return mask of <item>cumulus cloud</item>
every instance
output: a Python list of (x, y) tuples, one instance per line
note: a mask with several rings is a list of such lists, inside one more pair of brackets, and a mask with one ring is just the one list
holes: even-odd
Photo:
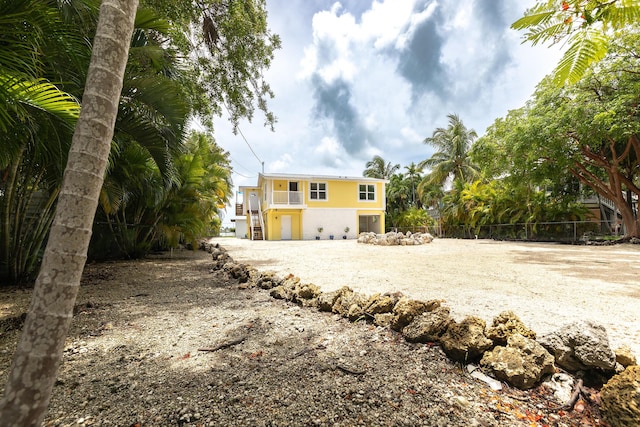
[(357, 108), (353, 103), (350, 84), (345, 79), (336, 79), (328, 82), (316, 74), (312, 79), (313, 95), (315, 100), (314, 117), (318, 119), (328, 119), (339, 142), (346, 152), (352, 155), (359, 155), (370, 142), (370, 135)]
[[(405, 166), (429, 158), (433, 149), (421, 142), (437, 128), (447, 125), (447, 113), (457, 113), (467, 126), (482, 134), (488, 125), (511, 109), (522, 106), (533, 91), (537, 82), (555, 66), (560, 53), (539, 46), (521, 45), (521, 34), (508, 28), (536, 0), (339, 0), (268, 0), (269, 22), (273, 31), (282, 37), (283, 49), (277, 52), (272, 66), (266, 76), (277, 97), (269, 104), (279, 119), (274, 133), (265, 130), (259, 123), (241, 124), (243, 132), (265, 165), (266, 172), (360, 175), (366, 162), (378, 154), (387, 161)], [(216, 140), (247, 168), (261, 168), (243, 140), (233, 134), (225, 120), (217, 125)]]
[(349, 157), (344, 149), (335, 138), (329, 137), (324, 137), (314, 150), (314, 157), (319, 165), (331, 168), (337, 168), (344, 167), (345, 163), (345, 159)]
[(292, 166), (294, 161), (290, 153), (284, 153), (281, 157), (270, 164), (269, 173), (281, 172), (290, 172)]

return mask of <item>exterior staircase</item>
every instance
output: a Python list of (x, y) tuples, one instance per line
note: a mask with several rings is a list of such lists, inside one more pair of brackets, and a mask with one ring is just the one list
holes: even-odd
[[(252, 200), (250, 197), (249, 202), (249, 210), (248, 208), (249, 218), (250, 236), (251, 240), (264, 240), (264, 224), (261, 212), (260, 204), (259, 200)], [(255, 204), (256, 206), (252, 206)]]
[(251, 235), (251, 240), (264, 240), (263, 229), (261, 223), (262, 223), (261, 219), (260, 210), (251, 210), (250, 213)]

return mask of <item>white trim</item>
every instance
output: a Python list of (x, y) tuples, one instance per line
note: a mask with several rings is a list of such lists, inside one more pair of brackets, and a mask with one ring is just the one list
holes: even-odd
[[(357, 190), (357, 198), (356, 198), (358, 202), (377, 202), (377, 196), (378, 190), (376, 185), (375, 184), (365, 183), (358, 183)], [(367, 195), (367, 198), (363, 199), (360, 198), (361, 191), (360, 190), (360, 186), (364, 186), (367, 187), (364, 193)], [(368, 194), (370, 194), (368, 186), (373, 186), (373, 199), (368, 199)]]
[[(322, 181), (309, 181), (308, 184), (308, 191), (309, 201), (312, 202), (328, 202), (329, 200), (329, 187), (328, 182)], [(325, 198), (321, 199), (322, 198), (312, 198), (311, 195), (313, 190), (311, 188), (312, 184), (324, 184), (325, 188), (323, 190), (318, 189), (314, 191), (319, 194), (322, 190), (325, 193)]]
[(260, 173), (258, 178), (274, 180), (279, 179), (288, 180), (299, 179), (297, 180), (316, 181), (336, 180), (345, 181), (372, 182), (382, 182), (389, 183), (390, 181), (386, 179), (371, 178), (365, 177), (334, 176), (326, 175), (315, 175), (293, 174), (266, 174)]

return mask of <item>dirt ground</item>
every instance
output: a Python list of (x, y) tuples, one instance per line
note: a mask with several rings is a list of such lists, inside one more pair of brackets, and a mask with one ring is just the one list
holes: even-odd
[[(86, 267), (61, 368), (45, 426), (437, 426), (607, 426), (600, 419), (597, 406), (585, 405), (577, 411), (565, 411), (543, 385), (525, 392), (505, 386), (498, 392), (468, 375), (464, 366), (450, 362), (437, 345), (406, 343), (397, 332), (362, 322), (350, 323), (340, 317), (269, 297), (268, 291), (242, 288), (219, 272), (212, 272), (210, 255), (204, 252), (177, 251), (140, 260), (90, 264)], [(345, 284), (369, 294), (378, 289), (400, 291), (419, 299), (445, 298), (456, 316), (481, 313), (487, 320), (507, 307), (515, 310), (531, 326), (561, 322), (542, 318), (556, 312), (571, 321), (573, 315), (594, 318), (610, 308), (608, 319), (599, 319), (620, 339), (638, 336), (638, 289), (633, 278), (637, 248), (629, 246), (597, 248), (439, 240), (423, 247), (370, 247), (351, 241), (289, 242), (251, 242), (223, 238), (220, 242), (236, 261), (251, 263), (262, 269), (290, 272), (329, 291)], [(30, 295), (29, 289), (5, 288), (0, 290), (0, 384), (4, 384)], [(521, 274), (525, 270), (534, 276), (530, 281)]]
[(512, 310), (532, 329), (540, 335), (548, 333), (567, 323), (581, 319), (597, 321), (606, 327), (613, 348), (626, 344), (640, 358), (640, 245), (628, 244), (600, 246), (505, 242), (486, 240), (435, 239), (432, 243), (419, 246), (378, 246), (359, 244), (354, 240), (290, 241), (250, 241), (245, 239), (220, 238), (212, 240), (224, 246), (236, 261), (246, 263), (263, 270), (273, 270), (283, 275), (290, 273), (321, 287), (323, 291), (332, 291), (345, 285), (369, 295), (379, 292), (399, 292), (418, 300), (444, 299), (457, 321), (469, 315), (479, 316), (489, 322), (503, 310)]

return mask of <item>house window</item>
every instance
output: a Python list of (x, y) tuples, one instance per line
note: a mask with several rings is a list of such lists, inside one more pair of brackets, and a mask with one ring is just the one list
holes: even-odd
[(322, 183), (310, 182), (310, 200), (327, 200), (327, 183)]
[(364, 201), (374, 201), (375, 199), (375, 185), (369, 184), (359, 184), (359, 200)]

